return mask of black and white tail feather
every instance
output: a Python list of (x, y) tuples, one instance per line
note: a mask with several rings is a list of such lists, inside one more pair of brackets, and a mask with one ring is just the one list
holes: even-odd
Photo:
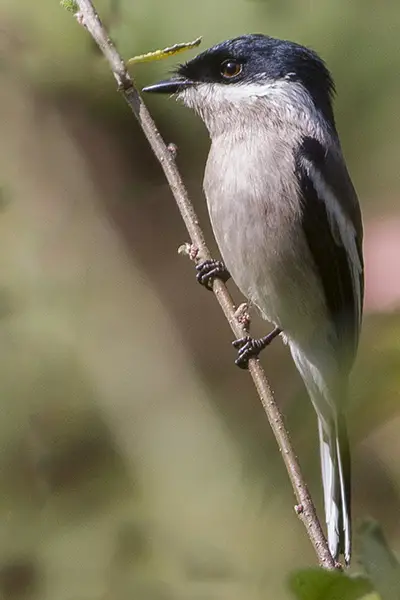
[(344, 419), (340, 418), (336, 423), (332, 421), (329, 432), (320, 419), (318, 420), (319, 430), (321, 466), (324, 495), (324, 503), (329, 547), (332, 555), (336, 558), (342, 554), (345, 559), (346, 564), (350, 564), (351, 552), (351, 515), (350, 472), (350, 460), (349, 447)]
[(318, 424), (320, 447), (320, 455), (324, 502), (325, 516), (329, 549), (336, 561), (343, 554), (347, 566), (350, 562), (351, 556), (351, 485), (350, 452), (345, 419), (343, 413), (335, 407), (341, 403), (345, 404), (346, 397), (344, 389), (336, 404), (332, 398), (327, 397), (325, 386), (321, 385), (320, 372), (307, 359), (304, 354), (295, 346), (290, 344), (293, 359), (303, 379), (318, 416)]

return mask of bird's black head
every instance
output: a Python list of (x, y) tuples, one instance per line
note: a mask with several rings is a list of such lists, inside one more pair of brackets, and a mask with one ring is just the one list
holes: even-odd
[(148, 87), (144, 91), (173, 93), (178, 92), (187, 87), (202, 83), (219, 84), (229, 86), (262, 85), (281, 81), (296, 82), (306, 90), (312, 99), (316, 108), (333, 124), (332, 97), (334, 90), (333, 80), (324, 62), (314, 51), (293, 42), (277, 39), (260, 34), (249, 34), (219, 43), (179, 67), (174, 78)]

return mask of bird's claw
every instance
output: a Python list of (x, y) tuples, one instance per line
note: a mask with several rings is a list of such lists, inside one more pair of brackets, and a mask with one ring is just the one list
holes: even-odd
[(197, 272), (196, 277), (198, 282), (205, 287), (210, 290), (212, 290), (212, 284), (214, 279), (216, 278), (220, 279), (225, 282), (231, 277), (223, 262), (218, 260), (210, 259), (200, 262), (196, 267)]
[(248, 368), (248, 362), (250, 358), (256, 358), (259, 354), (263, 348), (263, 346), (260, 340), (251, 338), (250, 336), (246, 336), (232, 342), (232, 345), (238, 350), (238, 354), (236, 359), (235, 364), (241, 368), (244, 369)]
[(273, 339), (279, 335), (282, 331), (277, 327), (267, 335), (259, 339), (255, 339), (249, 336), (246, 336), (233, 341), (232, 344), (238, 351), (238, 355), (235, 361), (236, 365), (243, 369), (248, 368), (248, 361), (252, 358), (257, 358), (261, 351), (271, 343)]

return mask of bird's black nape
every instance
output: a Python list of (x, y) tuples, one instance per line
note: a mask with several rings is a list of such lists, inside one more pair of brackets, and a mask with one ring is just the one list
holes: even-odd
[[(296, 43), (271, 37), (261, 34), (249, 34), (222, 42), (205, 51), (190, 61), (180, 66), (177, 70), (178, 75), (194, 82), (221, 83), (227, 85), (237, 85), (249, 83), (262, 83), (266, 81), (288, 80), (300, 83), (307, 91), (313, 100), (315, 105), (324, 115), (334, 128), (334, 118), (332, 106), (332, 99), (334, 92), (334, 83), (331, 75), (324, 62), (313, 50)], [(230, 59), (239, 62), (242, 67), (240, 74), (230, 79), (225, 79), (221, 73), (221, 64)]]

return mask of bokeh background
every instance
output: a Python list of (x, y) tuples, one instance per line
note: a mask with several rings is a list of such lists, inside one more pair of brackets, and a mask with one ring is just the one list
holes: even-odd
[[(315, 564), (313, 552), (293, 508), (294, 499), (273, 438), (249, 376), (233, 367), (232, 335), (213, 297), (196, 284), (192, 265), (176, 251), (188, 238), (162, 173), (130, 111), (116, 92), (113, 78), (88, 33), (54, 0), (0, 0), (0, 595), (1, 599), (88, 600), (231, 600), (290, 599), (286, 577), (294, 569)], [(394, 551), (400, 552), (400, 225), (400, 116), (400, 4), (389, 0), (208, 0), (193, 2), (180, 0), (99, 0), (95, 3), (125, 58), (203, 35), (203, 47), (246, 32), (262, 32), (299, 41), (318, 50), (329, 64), (337, 83), (336, 114), (344, 151), (363, 207), (365, 226), (366, 314), (358, 361), (353, 374), (349, 423), (353, 452), (354, 518), (373, 516), (380, 521)], [(262, 357), (318, 507), (322, 510), (315, 416), (286, 349), (278, 341)], [(192, 113), (165, 97), (149, 97), (148, 104), (166, 141), (179, 145), (178, 163), (214, 249), (200, 185), (209, 142), (203, 125)], [(137, 66), (134, 74), (139, 87), (165, 76), (178, 59)], [(265, 333), (265, 325), (255, 318), (252, 332)], [(238, 303), (241, 295), (229, 284)]]

